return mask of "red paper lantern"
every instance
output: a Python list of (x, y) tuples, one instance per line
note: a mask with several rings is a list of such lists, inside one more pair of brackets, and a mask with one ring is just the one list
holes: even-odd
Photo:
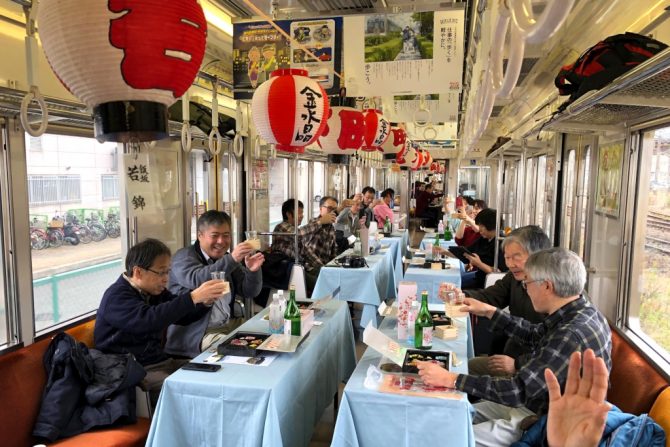
[(433, 172), (439, 173), (439, 163), (433, 161), (430, 165), (430, 171)]
[(416, 170), (420, 169), (423, 163), (423, 153), (420, 148), (415, 150), (416, 156), (414, 160), (413, 160), (411, 164), (411, 168), (412, 170)]
[(40, 38), (49, 63), (57, 76), (70, 92), (93, 110), (96, 139), (103, 141), (148, 141), (168, 137), (167, 108), (190, 87), (202, 63), (206, 44), (207, 24), (202, 8), (196, 0), (186, 0), (170, 2), (155, 0), (134, 1), (126, 0), (93, 1), (69, 0), (45, 0), (40, 3), (38, 17)]
[(428, 167), (433, 161), (433, 158), (431, 154), (426, 150), (424, 153), (424, 158), (423, 165), (424, 167)]
[(394, 156), (404, 149), (407, 139), (407, 135), (405, 131), (401, 128), (391, 128), (390, 134), (386, 141), (382, 145), (381, 149), (384, 154), (384, 159), (388, 160), (396, 157)]
[(336, 155), (353, 155), (361, 147), (365, 133), (365, 129), (364, 116), (362, 112), (352, 107), (331, 107), (329, 110), (329, 117), (325, 128), (318, 141), (319, 146), (322, 148), (324, 153)]
[(381, 111), (372, 109), (368, 109), (364, 111), (366, 128), (365, 133), (364, 143), (361, 149), (364, 151), (382, 151), (381, 147), (389, 137), (391, 128), (390, 124), (382, 115)]
[(252, 100), (252, 117), (258, 132), (265, 141), (276, 145), (277, 150), (296, 153), (304, 153), (304, 147), (316, 141), (322, 133), (326, 126), (329, 108), (328, 98), (325, 91), (318, 82), (308, 77), (308, 71), (300, 69), (280, 69), (272, 72), (270, 79), (263, 83), (255, 90)]

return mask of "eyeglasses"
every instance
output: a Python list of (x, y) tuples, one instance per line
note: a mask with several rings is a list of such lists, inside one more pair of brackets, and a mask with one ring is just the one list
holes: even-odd
[(536, 280), (532, 280), (530, 281), (522, 280), (521, 283), (522, 287), (526, 290), (527, 290), (528, 283), (529, 284), (537, 282), (542, 282), (547, 280), (544, 279), (540, 279)]
[(169, 276), (171, 270), (168, 269), (168, 270), (161, 272), (159, 272), (149, 268), (144, 269), (156, 275), (161, 277), (165, 277)]
[(322, 208), (326, 208), (329, 212), (335, 211), (337, 210), (337, 206), (324, 206), (326, 205), (322, 206)]

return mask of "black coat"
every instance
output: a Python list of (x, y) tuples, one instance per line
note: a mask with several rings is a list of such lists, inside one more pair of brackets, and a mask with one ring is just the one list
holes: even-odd
[(52, 442), (59, 438), (77, 435), (96, 427), (136, 422), (135, 387), (147, 374), (131, 354), (104, 354), (96, 350), (90, 350), (67, 334), (59, 333), (53, 339), (44, 355), (44, 364), (47, 375), (47, 380), (38, 417), (32, 434), (39, 438), (44, 438)]

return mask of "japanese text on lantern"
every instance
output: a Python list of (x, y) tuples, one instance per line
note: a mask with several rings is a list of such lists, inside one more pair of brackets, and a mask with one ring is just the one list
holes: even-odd
[(147, 169), (145, 165), (141, 164), (137, 165), (137, 164), (132, 166), (128, 166), (127, 171), (128, 169), (127, 175), (131, 181), (136, 182), (144, 182), (149, 183), (149, 174)]
[(365, 126), (360, 124), (361, 113), (357, 111), (340, 110), (338, 114), (340, 118), (341, 130), (337, 141), (339, 149), (357, 149), (359, 148), (364, 137), (365, 130)]
[(302, 106), (306, 112), (301, 114), (300, 116), (303, 122), (302, 130), (299, 128), (294, 139), (297, 142), (308, 142), (313, 139), (315, 128), (314, 122), (318, 125), (321, 121), (319, 117), (316, 114), (316, 110), (318, 106), (316, 102), (316, 98), (322, 98), (322, 94), (307, 86), (299, 92), (302, 97)]
[(385, 140), (388, 135), (390, 130), (388, 121), (384, 119), (380, 119), (379, 122), (379, 130), (376, 138), (373, 143), (373, 146), (380, 146)]
[[(201, 64), (206, 42), (206, 21), (200, 8), (192, 7), (191, 2), (197, 6), (196, 0), (184, 0), (180, 7), (165, 7), (158, 14), (150, 2), (139, 2), (135, 0), (109, 0), (108, 7), (111, 12), (125, 14), (111, 21), (109, 36), (111, 45), (122, 50), (124, 55), (121, 65), (121, 71), (124, 81), (135, 89), (156, 89), (172, 91), (175, 97), (181, 97), (190, 84), (190, 80), (184, 83), (184, 78), (191, 79), (197, 72)], [(151, 37), (147, 38), (147, 30), (151, 30)]]

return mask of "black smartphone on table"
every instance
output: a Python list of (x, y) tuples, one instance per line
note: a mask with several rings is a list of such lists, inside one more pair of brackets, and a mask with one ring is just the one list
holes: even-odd
[(210, 372), (215, 372), (221, 369), (221, 365), (217, 364), (212, 364), (198, 363), (190, 362), (183, 365), (181, 369), (197, 371)]

